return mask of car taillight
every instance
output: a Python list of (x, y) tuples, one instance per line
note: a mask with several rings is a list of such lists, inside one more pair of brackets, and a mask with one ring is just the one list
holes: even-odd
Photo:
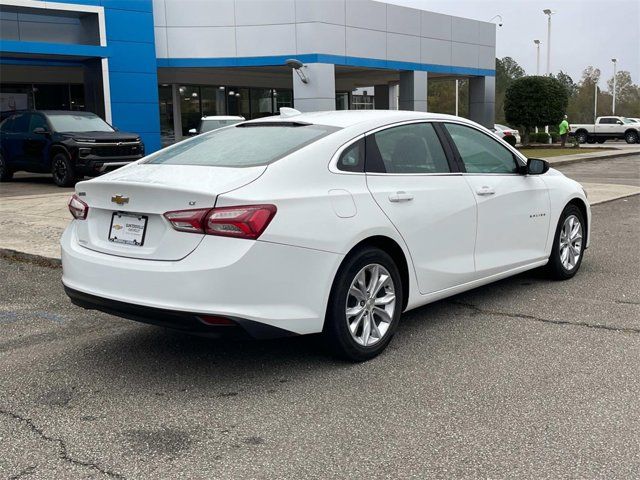
[(89, 210), (89, 206), (78, 197), (76, 193), (69, 199), (68, 206), (69, 210), (72, 215), (75, 219), (82, 220), (86, 219)]
[(204, 233), (203, 221), (204, 217), (211, 209), (195, 209), (193, 210), (170, 211), (164, 214), (164, 216), (172, 225), (175, 230), (187, 232)]
[(257, 239), (264, 231), (274, 216), (277, 210), (276, 205), (251, 205), (205, 209), (173, 211), (165, 213), (164, 217), (172, 224), (173, 228), (179, 231), (249, 239)]

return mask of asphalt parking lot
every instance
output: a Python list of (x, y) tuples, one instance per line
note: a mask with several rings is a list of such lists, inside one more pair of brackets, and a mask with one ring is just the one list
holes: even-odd
[(258, 342), (216, 341), (188, 337), (71, 306), (62, 292), (59, 269), (1, 259), (0, 353), (0, 478), (475, 478), (636, 478), (640, 467), (640, 260), (640, 195), (595, 206), (592, 243), (577, 277), (567, 282), (549, 282), (540, 271), (531, 272), (407, 313), (388, 351), (366, 364), (347, 364), (326, 356), (317, 337)]

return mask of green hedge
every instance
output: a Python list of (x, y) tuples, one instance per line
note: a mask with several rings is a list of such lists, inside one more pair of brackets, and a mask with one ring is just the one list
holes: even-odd
[(531, 141), (535, 143), (548, 143), (549, 138), (549, 134), (545, 132), (539, 132), (537, 133), (532, 133), (531, 136)]

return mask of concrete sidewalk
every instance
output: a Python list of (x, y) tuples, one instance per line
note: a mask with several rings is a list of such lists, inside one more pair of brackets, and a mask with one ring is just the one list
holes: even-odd
[(635, 145), (630, 145), (625, 148), (619, 148), (598, 152), (594, 152), (578, 154), (549, 157), (540, 157), (550, 163), (552, 167), (586, 161), (592, 161), (625, 157), (629, 156), (640, 155), (640, 147), (636, 147)]
[[(59, 238), (72, 217), (67, 208), (67, 202), (71, 194), (71, 191), (45, 190), (47, 193), (31, 195), (15, 195), (15, 189), (5, 189), (5, 193), (12, 193), (6, 196), (0, 195), (0, 253), (9, 254), (13, 252), (56, 260), (60, 258)], [(633, 195), (640, 194), (640, 187), (635, 180), (630, 179), (628, 184), (621, 184), (590, 182), (581, 182), (588, 194), (590, 203), (594, 205)], [(640, 170), (640, 156), (636, 153), (637, 159), (629, 159), (628, 162), (637, 162)], [(559, 162), (554, 161), (552, 166), (557, 167)], [(597, 176), (588, 179), (600, 180)], [(574, 163), (576, 160), (559, 164)], [(598, 159), (604, 159), (600, 153)], [(591, 156), (587, 160), (594, 160)]]

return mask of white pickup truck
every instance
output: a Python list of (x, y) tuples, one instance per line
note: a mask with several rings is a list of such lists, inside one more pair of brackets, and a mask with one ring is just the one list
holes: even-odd
[(603, 143), (607, 140), (614, 139), (624, 139), (627, 143), (631, 144), (640, 142), (640, 124), (636, 123), (624, 117), (614, 116), (603, 116), (597, 118), (595, 124), (570, 124), (571, 132), (576, 138), (579, 143)]

